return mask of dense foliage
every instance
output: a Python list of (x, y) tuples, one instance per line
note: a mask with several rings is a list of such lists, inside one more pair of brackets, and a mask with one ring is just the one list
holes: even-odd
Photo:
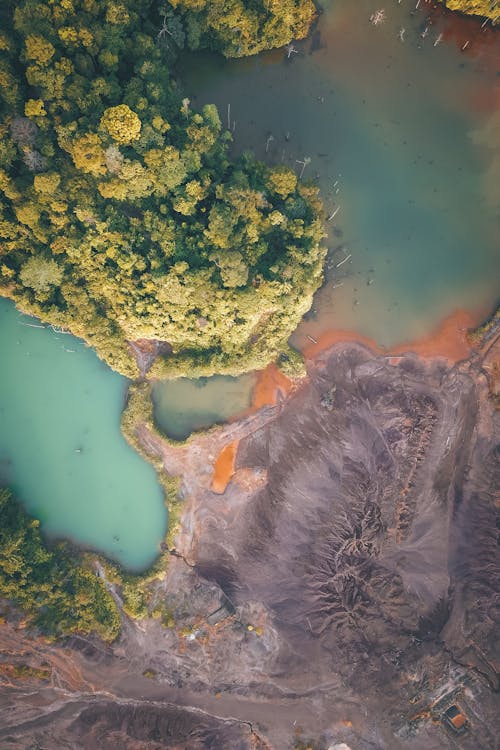
[(186, 44), (192, 49), (207, 47), (220, 51), (228, 57), (238, 57), (255, 54), (264, 50), (285, 45), (293, 39), (299, 39), (306, 36), (316, 15), (314, 3), (309, 0), (168, 0), (175, 12), (167, 12), (165, 20), (169, 21), (176, 43), (180, 45)]
[[(294, 358), (285, 341), (311, 303), (312, 292), (319, 286), (323, 261), (321, 211), (316, 188), (300, 184), (294, 172), (285, 167), (269, 168), (246, 155), (234, 163), (228, 159), (227, 148), (231, 136), (223, 130), (215, 106), (194, 113), (187, 98), (182, 98), (170, 74), (174, 52), (192, 26), (191, 12), (209, 37), (219, 11), (220, 48), (230, 49), (231, 13), (244, 14), (246, 34), (261, 34), (265, 8), (257, 2), (182, 2), (164, 14), (149, 0), (7, 0), (0, 8), (0, 197), (0, 294), (11, 296), (21, 307), (86, 339), (108, 363), (128, 376), (137, 372), (126, 341), (151, 338), (170, 342), (173, 352), (157, 370), (169, 376), (241, 371), (262, 366), (276, 357), (286, 364)], [(275, 42), (281, 44), (294, 25), (295, 11), (305, 3), (265, 3), (269, 24), (274, 16)], [(270, 29), (253, 46), (272, 43)]]
[(497, 0), (442, 0), (450, 10), (457, 11), (469, 14), (487, 17), (495, 21), (500, 21), (500, 8)]
[(101, 581), (90, 568), (84, 566), (64, 544), (57, 544), (51, 549), (47, 548), (40, 534), (38, 521), (28, 516), (7, 490), (0, 490), (0, 599), (12, 601), (26, 612), (30, 620), (48, 635), (55, 636), (76, 632), (87, 633), (95, 631), (106, 640), (113, 640), (118, 634), (120, 627), (120, 618), (115, 603)]

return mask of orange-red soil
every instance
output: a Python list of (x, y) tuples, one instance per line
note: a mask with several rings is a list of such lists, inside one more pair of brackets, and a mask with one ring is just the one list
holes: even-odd
[(273, 363), (264, 370), (259, 373), (257, 381), (254, 388), (252, 400), (252, 411), (260, 408), (266, 405), (272, 405), (276, 404), (279, 392), (286, 396), (292, 389), (292, 383)]
[(302, 352), (307, 359), (313, 359), (326, 349), (340, 342), (356, 341), (365, 345), (377, 353), (392, 354), (402, 354), (408, 352), (413, 352), (424, 358), (444, 357), (452, 362), (457, 362), (465, 358), (470, 354), (471, 346), (467, 339), (467, 331), (478, 323), (469, 311), (457, 310), (446, 318), (442, 322), (432, 333), (414, 341), (401, 344), (386, 350), (381, 349), (374, 341), (355, 332), (346, 330), (335, 330), (329, 331), (319, 337), (317, 343), (308, 345)]
[(223, 447), (214, 465), (214, 472), (211, 489), (218, 494), (223, 494), (234, 472), (235, 466), (235, 460), (239, 441), (237, 440)]

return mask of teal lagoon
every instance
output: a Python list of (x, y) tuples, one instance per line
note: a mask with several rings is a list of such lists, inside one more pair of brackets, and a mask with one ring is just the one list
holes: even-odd
[(28, 512), (40, 520), (43, 531), (50, 538), (68, 538), (83, 548), (98, 550), (130, 570), (139, 571), (148, 567), (158, 554), (167, 528), (167, 514), (163, 494), (154, 471), (127, 443), (120, 430), (120, 420), (127, 388), (127, 380), (112, 371), (80, 340), (66, 334), (60, 334), (19, 312), (10, 301), (0, 299), (0, 485), (11, 487)]
[(217, 376), (195, 379), (181, 378), (175, 381), (157, 381), (152, 388), (155, 421), (159, 429), (170, 438), (179, 441), (186, 439), (193, 432), (206, 429), (212, 426), (223, 422), (242, 413), (251, 406), (252, 394), (256, 379), (255, 375), (251, 373), (239, 377)]

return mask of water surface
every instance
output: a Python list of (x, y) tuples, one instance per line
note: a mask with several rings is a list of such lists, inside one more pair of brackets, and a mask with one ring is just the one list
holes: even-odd
[(131, 569), (138, 570), (145, 568), (155, 559), (166, 531), (167, 515), (162, 492), (153, 469), (127, 444), (120, 431), (120, 418), (128, 381), (105, 366), (92, 350), (70, 335), (56, 334), (49, 328), (41, 327), (37, 320), (20, 314), (9, 300), (0, 299), (0, 348), (2, 359), (0, 371), (0, 483), (11, 486), (30, 513), (41, 520), (41, 528), (50, 537), (70, 538), (84, 547), (97, 549)]
[[(500, 44), (482, 49), (474, 41), (464, 53), (450, 37), (441, 18), (427, 28), (426, 10), (415, 11), (415, 0), (385, 3), (386, 22), (374, 28), (369, 16), (380, 7), (377, 0), (337, 0), (327, 3), (316, 32), (307, 41), (294, 44), (299, 54), (279, 50), (248, 60), (225, 61), (208, 54), (195, 54), (183, 61), (185, 88), (197, 105), (213, 101), (218, 105), (224, 124), (234, 128), (235, 152), (250, 147), (268, 163), (284, 162), (300, 173), (305, 156), (310, 159), (303, 176), (318, 179), (328, 214), (340, 209), (328, 226), (331, 255), (329, 282), (314, 301), (313, 318), (299, 328), (291, 341), (301, 347), (307, 334), (315, 336), (331, 328), (350, 329), (387, 346), (428, 334), (444, 316), (461, 307), (483, 315), (494, 305), (498, 292), (500, 233), (500, 118), (497, 105), (500, 88)], [(333, 268), (350, 254), (351, 258), (337, 269)], [(456, 22), (474, 25), (478, 22), (467, 20)]]
[(159, 428), (169, 437), (175, 440), (183, 440), (195, 431), (205, 429), (243, 413), (251, 405), (252, 393), (256, 378), (255, 374), (247, 374), (237, 378), (226, 376), (216, 376), (191, 380), (183, 377), (175, 381), (159, 381), (153, 385), (152, 392), (155, 420)]

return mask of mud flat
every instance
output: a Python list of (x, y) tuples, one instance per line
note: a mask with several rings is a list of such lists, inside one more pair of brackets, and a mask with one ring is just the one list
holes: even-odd
[[(168, 472), (182, 475), (183, 515), (167, 575), (155, 584), (153, 599), (168, 611), (170, 628), (150, 617), (134, 623), (124, 616), (121, 638), (110, 647), (78, 638), (52, 646), (11, 625), (2, 626), (0, 745), (13, 750), (29, 747), (70, 747), (75, 750), (152, 750), (265, 748), (288, 750), (301, 740), (320, 750), (342, 741), (355, 750), (378, 748), (494, 748), (497, 734), (499, 557), (497, 541), (498, 419), (479, 355), (453, 365), (447, 358), (379, 355), (361, 344), (340, 343), (318, 355), (303, 383), (275, 404), (177, 447), (139, 425), (138, 436), (147, 452), (156, 454)], [(225, 490), (213, 486), (216, 458), (227, 445), (234, 445), (234, 473)], [(470, 722), (464, 735), (454, 736), (441, 722), (442, 712), (455, 702)], [(498, 343), (488, 349), (488, 368), (498, 355)]]

